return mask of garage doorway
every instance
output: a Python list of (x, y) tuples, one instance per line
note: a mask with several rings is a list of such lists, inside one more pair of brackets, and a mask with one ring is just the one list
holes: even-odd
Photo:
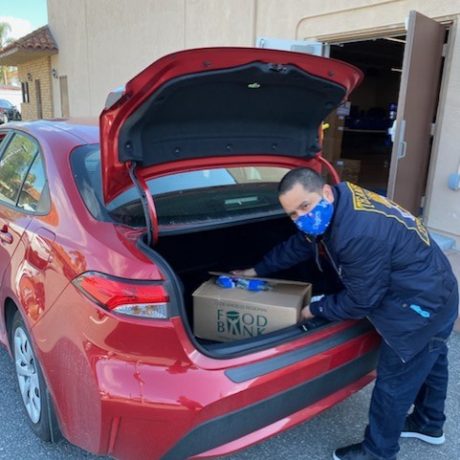
[(405, 36), (330, 44), (330, 57), (345, 61), (359, 68), (364, 74), (364, 79), (360, 86), (353, 92), (349, 100), (326, 120), (329, 125), (325, 132), (324, 143), (324, 156), (335, 165), (344, 180), (348, 180), (380, 194), (386, 195), (389, 175), (393, 143), (389, 131), (396, 119), (398, 98), (401, 79), (405, 40)]
[[(330, 57), (347, 61), (361, 69), (364, 74), (364, 82), (351, 96), (349, 100), (336, 110), (327, 120), (329, 127), (325, 132), (323, 150), (325, 157), (335, 165), (344, 178), (389, 197), (417, 216), (422, 214), (436, 116), (447, 37), (447, 26), (411, 10), (407, 22), (407, 33), (344, 43), (330, 43)], [(393, 140), (388, 130), (392, 126), (394, 133)]]

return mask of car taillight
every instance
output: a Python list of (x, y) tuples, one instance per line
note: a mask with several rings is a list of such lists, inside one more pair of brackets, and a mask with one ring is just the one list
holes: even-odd
[(84, 294), (99, 305), (108, 310), (116, 313), (133, 316), (160, 319), (164, 319), (168, 318), (168, 308), (169, 296), (162, 282), (142, 281), (118, 278), (97, 272), (86, 272), (74, 279), (73, 284)]

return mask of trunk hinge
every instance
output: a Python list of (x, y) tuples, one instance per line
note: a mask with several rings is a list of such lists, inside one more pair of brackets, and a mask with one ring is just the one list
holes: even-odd
[(158, 239), (158, 222), (156, 210), (153, 199), (147, 184), (143, 177), (136, 172), (137, 162), (131, 161), (126, 163), (131, 180), (139, 192), (145, 218), (147, 230), (147, 242), (150, 247), (154, 246)]

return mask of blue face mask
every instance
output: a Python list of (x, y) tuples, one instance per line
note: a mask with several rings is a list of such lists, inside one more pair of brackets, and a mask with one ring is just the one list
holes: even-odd
[(298, 217), (294, 222), (299, 230), (310, 236), (318, 236), (324, 234), (330, 223), (332, 218), (334, 208), (332, 203), (328, 202), (326, 199), (322, 198), (316, 206), (308, 213)]

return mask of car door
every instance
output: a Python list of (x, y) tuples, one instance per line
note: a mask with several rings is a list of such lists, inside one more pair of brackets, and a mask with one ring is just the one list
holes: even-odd
[(25, 230), (31, 222), (31, 215), (20, 210), (17, 206), (18, 199), (25, 179), (38, 152), (38, 144), (35, 140), (23, 133), (11, 131), (6, 135), (1, 144), (0, 157), (0, 281), (2, 288), (5, 282), (4, 275), (10, 265), (13, 255), (17, 249)]

